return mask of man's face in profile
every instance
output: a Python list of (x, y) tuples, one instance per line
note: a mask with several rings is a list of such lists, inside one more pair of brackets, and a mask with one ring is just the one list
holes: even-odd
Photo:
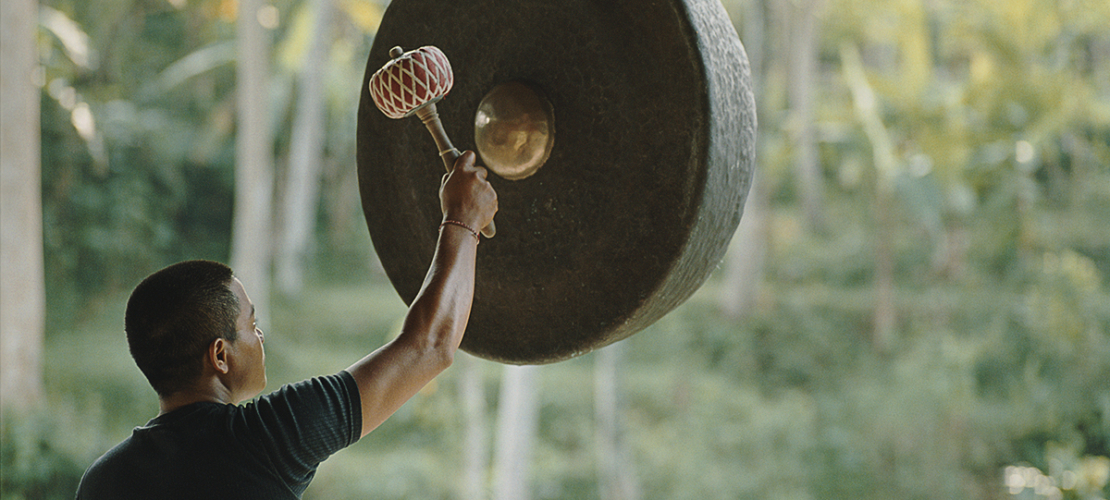
[(239, 301), (240, 311), (236, 321), (237, 339), (229, 344), (229, 357), (230, 369), (228, 374), (232, 383), (233, 395), (238, 402), (253, 398), (262, 392), (267, 382), (265, 366), (264, 335), (258, 327), (253, 304), (250, 300), (243, 285), (238, 278), (234, 278), (229, 285), (230, 290), (235, 294)]

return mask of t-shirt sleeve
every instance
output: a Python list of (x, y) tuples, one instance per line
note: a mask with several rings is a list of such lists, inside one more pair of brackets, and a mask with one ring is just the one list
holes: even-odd
[(306, 484), (314, 474), (317, 466), (329, 456), (357, 441), (361, 437), (362, 418), (360, 395), (355, 381), (349, 373), (343, 371), (334, 375), (319, 377), (288, 385), (245, 406), (232, 423), (234, 433), (244, 437), (247, 445), (257, 449), (290, 484)]

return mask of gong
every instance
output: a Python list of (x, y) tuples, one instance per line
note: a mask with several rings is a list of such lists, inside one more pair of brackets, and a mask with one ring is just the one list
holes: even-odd
[(496, 237), (482, 240), (478, 252), (474, 303), (461, 349), (480, 357), (511, 364), (543, 364), (571, 358), (627, 337), (649, 326), (691, 296), (719, 263), (740, 220), (754, 162), (756, 117), (746, 54), (719, 0), (473, 0), (392, 0), (384, 15), (369, 55), (358, 114), (357, 153), (360, 193), (373, 246), (394, 288), (407, 304), (416, 297), (431, 261), (441, 217), (438, 189), (442, 172), (432, 138), (418, 119), (391, 120), (374, 107), (367, 85), (375, 71), (391, 59), (390, 48), (436, 46), (446, 55), (454, 72), (454, 87), (437, 105), (444, 129), (460, 149), (476, 150), (482, 141), (482, 164), (499, 162), (489, 145), (506, 143), (483, 138), (488, 125), (513, 99), (496, 97), (506, 88), (524, 89), (523, 98), (542, 111), (542, 150), (529, 151), (519, 168), (490, 168), (489, 180), (499, 196)]

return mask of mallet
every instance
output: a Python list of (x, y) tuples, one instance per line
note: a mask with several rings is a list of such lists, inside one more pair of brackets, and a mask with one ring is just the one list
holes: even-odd
[[(433, 46), (425, 46), (405, 53), (401, 47), (393, 47), (390, 51), (391, 61), (374, 73), (369, 82), (369, 91), (376, 106), (389, 118), (400, 119), (414, 114), (420, 118), (434, 139), (446, 169), (450, 172), (461, 153), (455, 149), (443, 128), (435, 103), (445, 96), (453, 87), (453, 73), (448, 59), (441, 50)], [(481, 231), (488, 238), (493, 237), (496, 231), (493, 221)]]

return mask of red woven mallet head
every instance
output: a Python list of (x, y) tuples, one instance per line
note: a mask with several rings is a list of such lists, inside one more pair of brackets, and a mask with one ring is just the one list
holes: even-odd
[(449, 61), (441, 50), (433, 46), (425, 46), (408, 52), (403, 52), (400, 47), (395, 47), (389, 52), (393, 59), (374, 74), (369, 81), (369, 91), (376, 106), (389, 118), (397, 119), (412, 115), (418, 108), (437, 101), (447, 94), (453, 86), (453, 74)]

